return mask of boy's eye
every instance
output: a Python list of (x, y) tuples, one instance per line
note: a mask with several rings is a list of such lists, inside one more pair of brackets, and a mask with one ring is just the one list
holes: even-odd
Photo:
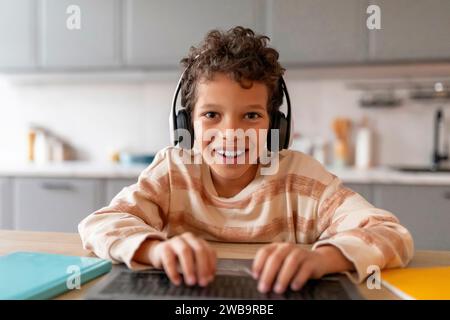
[(260, 117), (260, 115), (258, 113), (254, 112), (250, 112), (248, 113), (244, 116), (248, 119), (256, 119)]
[(215, 112), (206, 112), (204, 115), (205, 117), (209, 119), (213, 119), (213, 118), (217, 117), (217, 113)]

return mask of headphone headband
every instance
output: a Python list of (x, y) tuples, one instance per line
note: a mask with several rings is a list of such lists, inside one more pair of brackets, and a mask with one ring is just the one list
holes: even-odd
[[(280, 124), (277, 122), (279, 126), (284, 126), (281, 128), (277, 128), (275, 129), (286, 130), (282, 133), (278, 132), (284, 136), (282, 140), (280, 136), (279, 150), (289, 148), (292, 141), (292, 137), (291, 133), (292, 127), (292, 121), (291, 106), (290, 99), (286, 84), (282, 76), (280, 76), (279, 81), (279, 86), (283, 93), (286, 98), (287, 108), (287, 117), (280, 111), (276, 111), (276, 114), (281, 120), (284, 124)], [(181, 128), (178, 124), (177, 117), (181, 115), (178, 115), (176, 109), (176, 104), (178, 97), (180, 91), (183, 83), (185, 74), (190, 67), (190, 64), (182, 73), (178, 81), (176, 89), (173, 96), (172, 102), (172, 106), (170, 114), (169, 123), (171, 140), (174, 145), (181, 143), (182, 139), (178, 134), (178, 129), (188, 129), (186, 128)], [(184, 119), (180, 122), (187, 126), (191, 126), (189, 123), (190, 119)], [(270, 150), (270, 138), (268, 138), (268, 146)], [(189, 116), (183, 115), (183, 117), (188, 118)], [(198, 55), (194, 59), (194, 60), (200, 55)], [(192, 147), (193, 141), (192, 140), (191, 145)], [(190, 137), (193, 139), (193, 136)], [(193, 132), (193, 130), (189, 130)], [(268, 135), (269, 137), (270, 131)]]

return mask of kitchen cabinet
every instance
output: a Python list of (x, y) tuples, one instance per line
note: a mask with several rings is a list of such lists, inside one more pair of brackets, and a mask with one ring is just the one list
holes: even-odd
[(12, 198), (12, 194), (11, 179), (6, 177), (2, 179), (0, 176), (0, 229), (11, 229), (13, 225), (13, 217)]
[(15, 221), (14, 225), (15, 229), (24, 230), (49, 231), (70, 232), (77, 232), (77, 226), (80, 221), (89, 214), (98, 209), (104, 204), (104, 198), (102, 180), (98, 179), (23, 178), (15, 178), (14, 187), (14, 209)]
[(37, 3), (35, 0), (0, 0), (0, 68), (8, 70), (25, 69), (35, 68), (36, 64), (36, 47), (37, 13), (36, 9)]
[(217, 1), (205, 0), (160, 0), (156, 1), (138, 0), (126, 0), (125, 6), (125, 65), (135, 67), (176, 68), (179, 64), (180, 59), (188, 53), (190, 46), (198, 44), (209, 30), (215, 28), (228, 29), (237, 25), (247, 26), (258, 32), (264, 32), (264, 0)]
[(417, 60), (450, 60), (450, 1), (446, 0), (416, 0), (412, 1), (408, 0), (372, 0), (370, 4), (375, 4), (379, 6), (381, 10), (381, 29), (369, 31), (369, 52), (371, 61), (394, 61)]
[(359, 0), (344, 0), (340, 1), (318, 0), (288, 0), (280, 1), (270, 0), (268, 11), (268, 33), (272, 40), (272, 44), (279, 50), (281, 62), (287, 65), (320, 64), (352, 63), (363, 62), (367, 57), (367, 30), (365, 22), (367, 16), (366, 12), (367, 2)]
[(138, 179), (138, 177), (134, 178), (136, 179), (123, 178), (107, 179), (106, 184), (106, 205), (110, 203), (111, 201), (123, 188), (131, 185), (137, 183)]
[[(292, 68), (299, 66), (352, 64), (450, 60), (450, 0), (343, 0), (339, 1), (319, 0), (247, 0), (235, 1), (201, 0), (0, 0), (0, 71), (28, 71), (124, 70), (134, 69), (169, 70), (179, 67), (179, 60), (188, 53), (190, 46), (199, 44), (208, 30), (215, 28), (227, 29), (237, 25), (247, 26), (259, 33), (268, 35), (271, 39), (270, 45), (275, 47), (280, 53), (280, 60), (285, 67)], [(365, 25), (369, 15), (366, 11), (369, 4), (377, 4), (381, 10), (381, 30), (369, 30)], [(80, 10), (81, 28), (70, 30), (66, 24), (75, 13), (66, 11), (75, 4)]]
[[(121, 30), (121, 1), (117, 0), (41, 0), (42, 21), (41, 47), (42, 67), (47, 68), (69, 69), (74, 68), (95, 68), (116, 67), (120, 66)], [(78, 6), (80, 15), (80, 29), (72, 29), (67, 27), (67, 21), (76, 13), (71, 11), (67, 13), (68, 6)]]
[(363, 197), (369, 202), (373, 204), (373, 188), (371, 184), (357, 183), (344, 183), (345, 186), (360, 194)]
[(450, 222), (450, 186), (397, 185), (374, 185), (374, 201), (376, 206), (390, 211), (396, 215), (404, 226), (411, 232), (417, 249), (450, 250), (450, 234), (449, 230)]

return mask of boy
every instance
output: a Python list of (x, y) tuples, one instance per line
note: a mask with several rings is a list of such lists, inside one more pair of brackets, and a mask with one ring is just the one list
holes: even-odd
[[(194, 127), (194, 146), (191, 153), (207, 161), (188, 163), (180, 155), (180, 147), (168, 147), (158, 152), (152, 164), (141, 173), (137, 183), (122, 190), (109, 205), (89, 215), (79, 224), (79, 231), (85, 248), (94, 251), (98, 256), (125, 263), (130, 268), (136, 269), (151, 266), (163, 269), (173, 283), (180, 284), (182, 279), (176, 267), (179, 263), (185, 284), (205, 286), (214, 278), (216, 257), (214, 252), (205, 240), (268, 243), (257, 252), (252, 271), (261, 292), (274, 291), (282, 294), (289, 286), (294, 290), (299, 290), (309, 278), (319, 278), (330, 273), (345, 272), (357, 282), (367, 277), (367, 268), (373, 264), (381, 268), (406, 266), (413, 255), (413, 242), (410, 234), (391, 213), (374, 207), (358, 194), (343, 186), (340, 180), (312, 158), (300, 152), (285, 149), (277, 153), (278, 166), (273, 174), (262, 175), (262, 170), (267, 165), (260, 162), (261, 146), (266, 144), (265, 136), (258, 134), (242, 143), (228, 133), (230, 129), (253, 130), (258, 133), (265, 132), (270, 128), (273, 113), (278, 111), (282, 103), (282, 93), (277, 84), (284, 71), (278, 62), (278, 52), (267, 46), (268, 37), (255, 35), (251, 29), (236, 27), (226, 32), (211, 30), (198, 48), (192, 47), (188, 56), (181, 60), (186, 69), (181, 90), (182, 103)], [(295, 243), (314, 243), (311, 250), (300, 249)], [(214, 129), (218, 135), (205, 138), (203, 132)], [(249, 161), (256, 154), (258, 162)]]

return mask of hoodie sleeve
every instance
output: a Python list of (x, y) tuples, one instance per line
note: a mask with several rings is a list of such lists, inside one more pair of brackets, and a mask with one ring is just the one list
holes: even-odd
[(313, 250), (324, 245), (332, 245), (340, 249), (343, 255), (354, 264), (356, 273), (345, 272), (353, 282), (362, 282), (369, 274), (369, 266), (376, 266), (381, 269), (386, 268), (403, 267), (407, 265), (413, 257), (414, 251), (413, 240), (408, 230), (400, 224), (399, 220), (390, 212), (375, 207), (364, 199), (361, 195), (344, 186), (339, 178), (335, 177), (325, 189), (319, 201), (317, 225), (319, 237), (313, 246)]
[(152, 163), (140, 175), (136, 183), (125, 188), (113, 198), (110, 204), (90, 214), (79, 223), (78, 229), (84, 248), (93, 252), (99, 257), (111, 260), (115, 263), (125, 263), (130, 269), (141, 269), (147, 267), (132, 260), (136, 251), (146, 239), (157, 239), (162, 240), (166, 239), (166, 233), (164, 232), (169, 205), (170, 189), (166, 154), (163, 149), (155, 157)]

